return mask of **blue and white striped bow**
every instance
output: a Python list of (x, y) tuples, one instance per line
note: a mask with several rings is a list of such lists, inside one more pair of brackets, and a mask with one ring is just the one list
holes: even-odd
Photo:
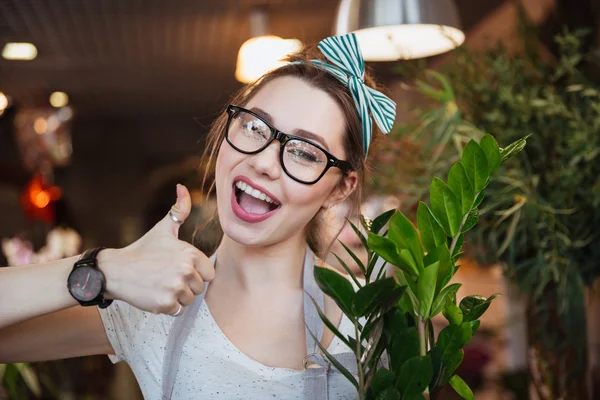
[(380, 129), (385, 134), (389, 133), (395, 120), (396, 103), (380, 92), (367, 86), (364, 82), (365, 66), (361, 51), (354, 33), (341, 36), (328, 37), (319, 42), (318, 47), (325, 56), (332, 64), (316, 60), (311, 60), (314, 64), (323, 68), (331, 73), (349, 88), (355, 103), (361, 123), (363, 136), (363, 141), (366, 157), (372, 138), (372, 123), (369, 113), (373, 118)]

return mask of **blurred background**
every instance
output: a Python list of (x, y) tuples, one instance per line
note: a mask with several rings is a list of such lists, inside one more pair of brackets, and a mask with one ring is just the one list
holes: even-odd
[[(598, 288), (600, 200), (600, 62), (600, 1), (592, 0), (218, 0), (0, 0), (0, 240), (0, 266), (28, 264), (73, 255), (92, 246), (122, 247), (134, 241), (163, 217), (175, 200), (175, 183), (186, 184), (194, 201), (193, 219), (200, 224), (215, 214), (214, 203), (202, 200), (200, 156), (208, 128), (237, 89), (274, 66), (285, 53), (335, 34), (357, 31), (368, 66), (399, 106), (395, 129), (371, 154), (374, 172), (370, 178), (363, 213), (368, 219), (395, 207), (412, 216), (433, 175), (444, 176), (464, 143), (489, 131), (501, 145), (532, 133), (526, 151), (490, 187), (481, 211), (480, 225), (470, 233), (462, 266), (455, 279), (464, 284), (458, 295), (503, 293), (483, 317), (481, 328), (467, 349), (459, 374), (474, 388), (477, 399), (600, 399), (599, 343), (600, 327)], [(0, 366), (0, 399), (141, 399), (135, 379), (124, 362), (113, 366), (105, 355), (60, 361)], [(208, 230), (198, 233), (195, 244), (206, 250), (215, 244), (215, 233)], [(346, 227), (339, 238), (360, 254), (360, 240)], [(180, 238), (191, 241), (195, 224), (185, 224)], [(332, 251), (344, 258), (346, 253), (337, 243)], [(339, 221), (339, 210), (330, 217)]]

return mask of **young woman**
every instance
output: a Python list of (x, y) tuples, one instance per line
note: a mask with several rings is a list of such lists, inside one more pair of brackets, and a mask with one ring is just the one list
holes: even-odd
[(327, 38), (316, 48), (291, 57), (291, 63), (265, 75), (258, 82), (242, 89), (210, 129), (205, 160), (214, 169), (219, 221), (225, 235), (211, 259), (191, 245), (177, 239), (178, 229), (190, 213), (191, 203), (187, 188), (177, 185), (177, 201), (165, 218), (136, 242), (124, 248), (87, 251), (77, 261), (76, 257), (42, 265), (0, 269), (0, 362), (37, 361), (107, 353), (113, 362), (124, 360), (132, 367), (146, 399), (234, 399), (357, 398), (356, 389), (340, 374), (326, 364), (306, 327), (318, 338), (321, 345), (351, 368), (352, 358), (345, 357), (350, 350), (320, 322), (307, 292), (322, 304), (323, 311), (344, 334), (354, 335), (354, 327), (330, 298), (325, 298), (315, 285), (312, 268), (327, 251), (328, 244), (319, 239), (319, 225), (323, 211), (346, 201), (357, 207), (365, 171), (365, 159), (375, 126), (388, 133), (395, 116), (395, 103), (374, 89), (370, 79), (364, 77), (364, 64), (354, 35)]

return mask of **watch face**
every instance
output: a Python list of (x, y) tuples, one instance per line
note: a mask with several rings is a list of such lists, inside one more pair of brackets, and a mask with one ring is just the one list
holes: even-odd
[(81, 266), (73, 270), (69, 276), (68, 283), (69, 290), (76, 299), (82, 301), (89, 301), (94, 299), (101, 293), (103, 286), (103, 282), (101, 273), (97, 268), (86, 266)]

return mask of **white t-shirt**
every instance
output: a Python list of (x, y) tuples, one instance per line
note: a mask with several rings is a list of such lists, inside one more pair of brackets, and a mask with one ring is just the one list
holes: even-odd
[[(239, 350), (223, 333), (212, 316), (206, 302), (202, 302), (195, 322), (185, 343), (173, 392), (173, 400), (230, 399), (258, 400), (273, 399), (304, 399), (303, 371), (285, 368), (268, 367), (251, 358)], [(162, 395), (162, 368), (168, 336), (175, 318), (165, 315), (145, 312), (121, 301), (114, 301), (108, 308), (99, 310), (108, 338), (117, 355), (108, 355), (112, 362), (126, 361), (134, 373), (146, 400), (160, 400)], [(329, 400), (359, 399), (356, 389), (340, 372), (329, 375)], [(331, 354), (345, 353), (351, 350), (335, 336), (328, 349)], [(344, 314), (338, 330), (343, 334), (355, 336), (353, 323)]]

